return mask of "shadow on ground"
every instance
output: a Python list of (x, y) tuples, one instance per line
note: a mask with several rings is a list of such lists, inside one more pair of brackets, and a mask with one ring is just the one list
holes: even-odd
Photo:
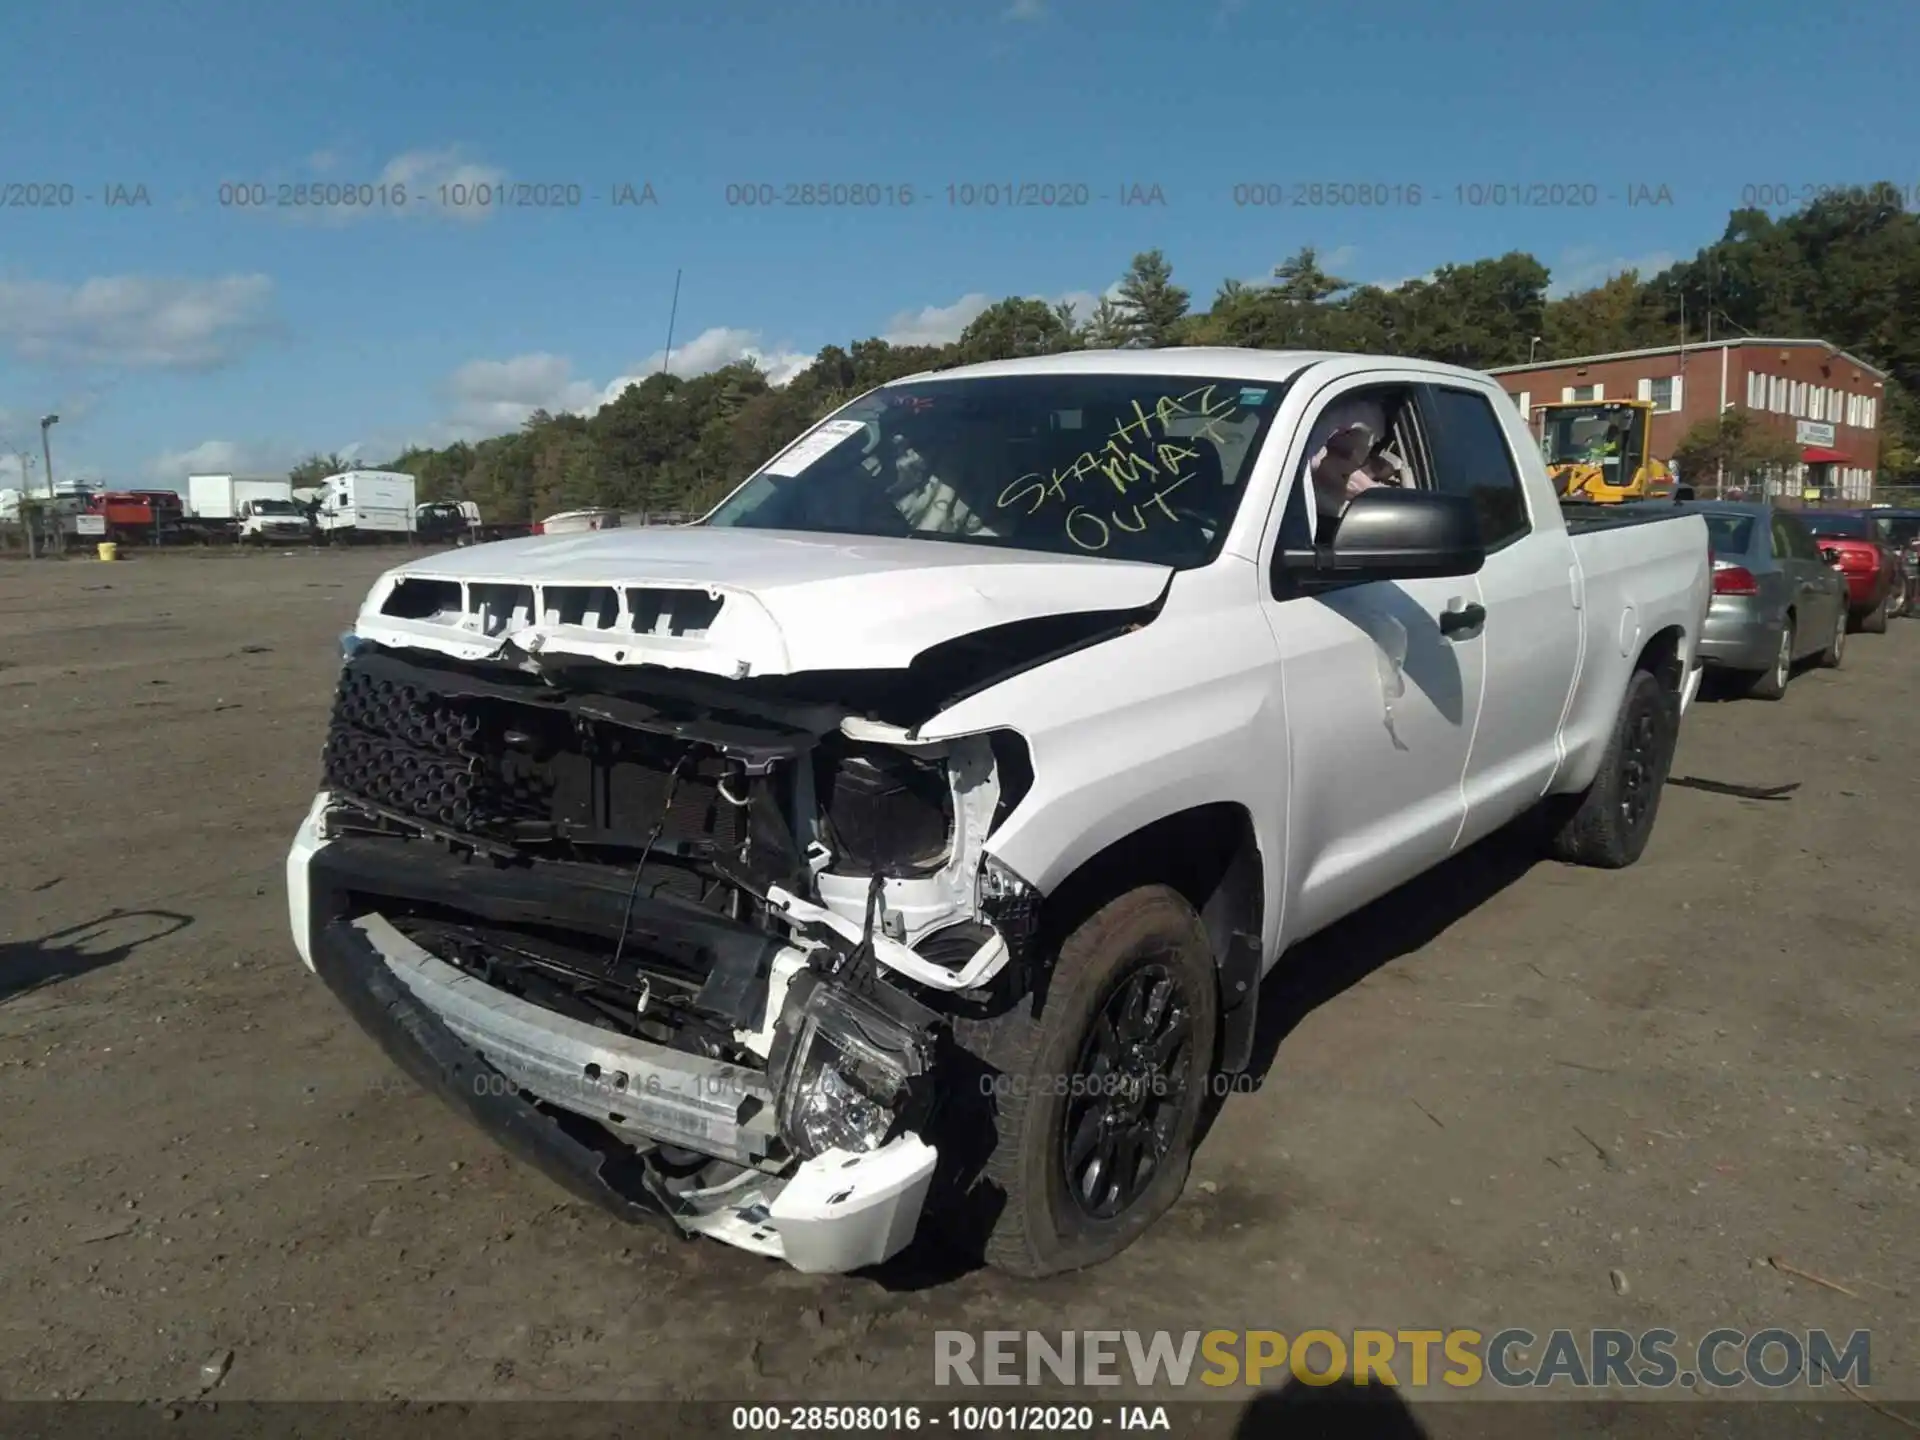
[[(1264, 1082), (1282, 1043), (1312, 1012), (1398, 958), (1417, 951), (1542, 862), (1543, 838), (1536, 823), (1524, 822), (1494, 834), (1289, 950), (1262, 985), (1253, 1051), (1246, 1072), (1256, 1088)], [(1196, 1144), (1204, 1140), (1220, 1110), (1225, 1090), (1210, 1100)]]
[(1239, 1416), (1232, 1433), (1233, 1440), (1321, 1440), (1345, 1440), (1349, 1437), (1362, 1437), (1366, 1440), (1428, 1440), (1428, 1433), (1396, 1390), (1388, 1386), (1360, 1386), (1344, 1379), (1328, 1384), (1307, 1385), (1296, 1380), (1278, 1390), (1257, 1395)]
[(0, 1004), (115, 964), (129, 957), (138, 948), (177, 933), (193, 923), (190, 916), (161, 910), (112, 911), (101, 917), (30, 940), (0, 942)]

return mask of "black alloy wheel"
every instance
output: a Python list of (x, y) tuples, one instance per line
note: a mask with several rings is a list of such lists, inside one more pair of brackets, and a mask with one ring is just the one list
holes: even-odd
[(1622, 818), (1630, 829), (1637, 828), (1650, 807), (1662, 778), (1662, 747), (1658, 713), (1651, 704), (1636, 707), (1627, 717), (1621, 753), (1621, 787), (1619, 801)]
[(1086, 1034), (1063, 1107), (1059, 1154), (1067, 1189), (1077, 1207), (1092, 1220), (1109, 1220), (1126, 1212), (1148, 1188), (1169, 1153), (1185, 1105), (1194, 1059), (1192, 1005), (1179, 976), (1166, 964), (1155, 961), (1128, 972), (1110, 993)]

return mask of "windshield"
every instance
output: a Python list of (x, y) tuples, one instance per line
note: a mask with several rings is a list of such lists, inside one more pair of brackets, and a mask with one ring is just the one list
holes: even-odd
[(1627, 448), (1635, 419), (1632, 407), (1616, 404), (1597, 403), (1589, 405), (1552, 407), (1546, 408), (1542, 444), (1543, 457), (1548, 466), (1575, 463), (1617, 467)]
[(302, 513), (290, 501), (274, 499), (260, 499), (254, 501), (252, 508), (256, 515), (281, 515), (292, 516)]
[(1872, 528), (1865, 517), (1853, 514), (1837, 513), (1815, 513), (1803, 513), (1802, 519), (1815, 536), (1862, 539), (1874, 539)]
[(1872, 521), (1882, 541), (1892, 546), (1903, 547), (1912, 543), (1916, 538), (1920, 538), (1920, 516), (1876, 516)]
[(703, 522), (720, 527), (917, 538), (1074, 555), (1098, 555), (1191, 569), (1212, 559), (1237, 508), (1247, 474), (1286, 387), (1221, 378), (1100, 374), (1031, 374), (897, 384), (869, 394), (841, 409), (761, 469)]
[(1745, 515), (1707, 513), (1704, 517), (1709, 531), (1711, 551), (1716, 554), (1745, 554), (1749, 550), (1754, 524), (1754, 517)]

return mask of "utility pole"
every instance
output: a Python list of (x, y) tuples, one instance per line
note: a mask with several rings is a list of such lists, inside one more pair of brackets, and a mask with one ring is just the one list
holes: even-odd
[(681, 281), (681, 270), (677, 269), (670, 311), (669, 323), (661, 374), (667, 374), (670, 365), (672, 341), (677, 313), (677, 304)]

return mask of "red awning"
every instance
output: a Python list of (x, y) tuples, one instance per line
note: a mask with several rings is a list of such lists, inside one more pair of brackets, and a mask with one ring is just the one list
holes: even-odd
[(1803, 461), (1810, 464), (1833, 463), (1848, 463), (1850, 457), (1841, 452), (1826, 448), (1809, 446), (1803, 449)]

